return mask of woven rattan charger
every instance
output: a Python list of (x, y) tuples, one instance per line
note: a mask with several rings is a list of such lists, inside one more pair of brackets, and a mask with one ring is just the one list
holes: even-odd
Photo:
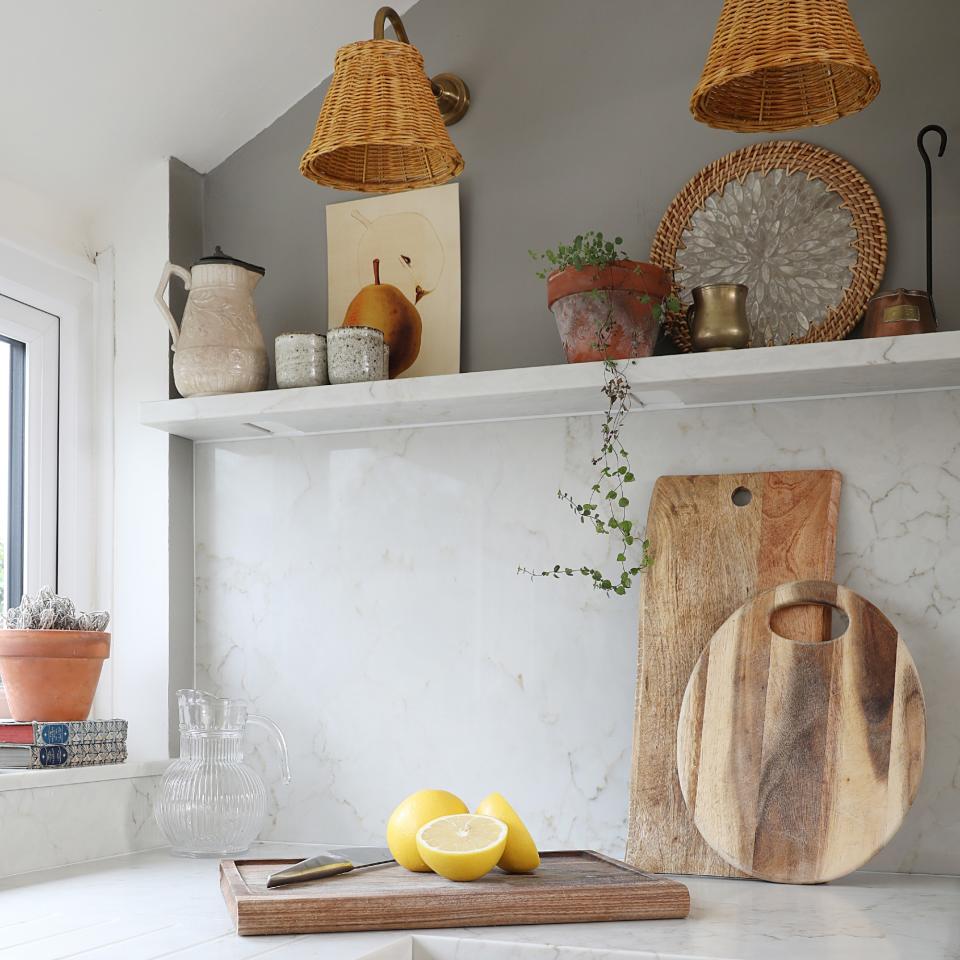
[[(781, 140), (755, 144), (723, 156), (698, 172), (675, 197), (661, 220), (652, 245), (650, 259), (675, 275), (678, 250), (683, 249), (683, 235), (696, 211), (703, 207), (711, 195), (722, 194), (727, 184), (755, 172), (766, 174), (775, 169), (784, 169), (787, 173), (802, 172), (810, 179), (818, 178), (839, 197), (843, 207), (849, 211), (856, 236), (853, 245), (857, 255), (850, 282), (839, 303), (818, 322), (811, 325), (804, 336), (791, 338), (790, 343), (832, 341), (846, 337), (859, 320), (869, 299), (878, 290), (884, 274), (887, 251), (886, 227), (879, 201), (866, 179), (846, 160), (828, 150), (806, 142)], [(689, 331), (682, 315), (665, 320), (666, 330), (682, 351), (691, 351)], [(680, 290), (675, 280), (674, 292), (679, 296)]]

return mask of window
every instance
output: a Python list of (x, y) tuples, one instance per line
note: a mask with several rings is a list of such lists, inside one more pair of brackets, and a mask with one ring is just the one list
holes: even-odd
[(56, 587), (57, 464), (58, 442), (58, 318), (4, 296), (0, 295), (0, 548), (2, 609), (18, 604), (24, 591), (35, 591), (45, 584)]

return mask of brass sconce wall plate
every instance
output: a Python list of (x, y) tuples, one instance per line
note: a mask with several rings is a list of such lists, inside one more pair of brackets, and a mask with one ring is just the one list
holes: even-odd
[(446, 126), (450, 126), (457, 123), (467, 112), (470, 102), (470, 94), (466, 83), (457, 75), (450, 73), (441, 73), (431, 78), (432, 89), (437, 100), (441, 116)]

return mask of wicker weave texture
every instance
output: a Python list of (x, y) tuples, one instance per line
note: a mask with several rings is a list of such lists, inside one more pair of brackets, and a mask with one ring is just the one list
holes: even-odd
[[(670, 204), (659, 225), (652, 244), (650, 260), (673, 274), (677, 267), (677, 251), (682, 248), (684, 231), (688, 229), (694, 213), (705, 205), (711, 195), (722, 194), (726, 185), (755, 171), (765, 174), (774, 169), (784, 169), (787, 173), (802, 172), (809, 178), (817, 178), (839, 196), (843, 207), (850, 212), (856, 236), (853, 245), (857, 254), (850, 282), (839, 303), (801, 337), (791, 338), (792, 343), (840, 340), (848, 335), (861, 317), (868, 301), (878, 290), (883, 278), (887, 254), (887, 231), (881, 206), (871, 186), (859, 171), (843, 158), (821, 147), (801, 141), (779, 140), (754, 144), (725, 155), (702, 169), (687, 183)], [(681, 350), (691, 351), (689, 332), (683, 317), (671, 317), (664, 324)], [(680, 294), (675, 283), (674, 293)]]
[(312, 140), (301, 161), (301, 174), (322, 185), (363, 192), (388, 193), (445, 183), (463, 170), (464, 161), (451, 140), (442, 119), (419, 51), (410, 44), (387, 40), (367, 40), (341, 47), (336, 56), (334, 73), (319, 116)]
[(690, 109), (696, 119), (712, 126), (742, 132), (781, 131), (828, 123), (868, 106), (881, 89), (878, 71), (869, 58), (845, 0), (725, 0), (700, 81), (692, 94)]

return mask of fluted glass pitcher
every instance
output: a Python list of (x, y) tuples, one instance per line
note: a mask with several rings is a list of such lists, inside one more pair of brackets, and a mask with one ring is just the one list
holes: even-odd
[(266, 812), (266, 789), (260, 776), (243, 761), (242, 741), (247, 724), (259, 725), (270, 733), (279, 747), (283, 781), (290, 782), (287, 748), (282, 732), (273, 721), (263, 716), (248, 714), (246, 704), (241, 700), (219, 698), (201, 690), (184, 689), (177, 691), (180, 722), (180, 754), (163, 776), (155, 809), (156, 819), (177, 856), (214, 857), (233, 856), (245, 852), (261, 830)]

